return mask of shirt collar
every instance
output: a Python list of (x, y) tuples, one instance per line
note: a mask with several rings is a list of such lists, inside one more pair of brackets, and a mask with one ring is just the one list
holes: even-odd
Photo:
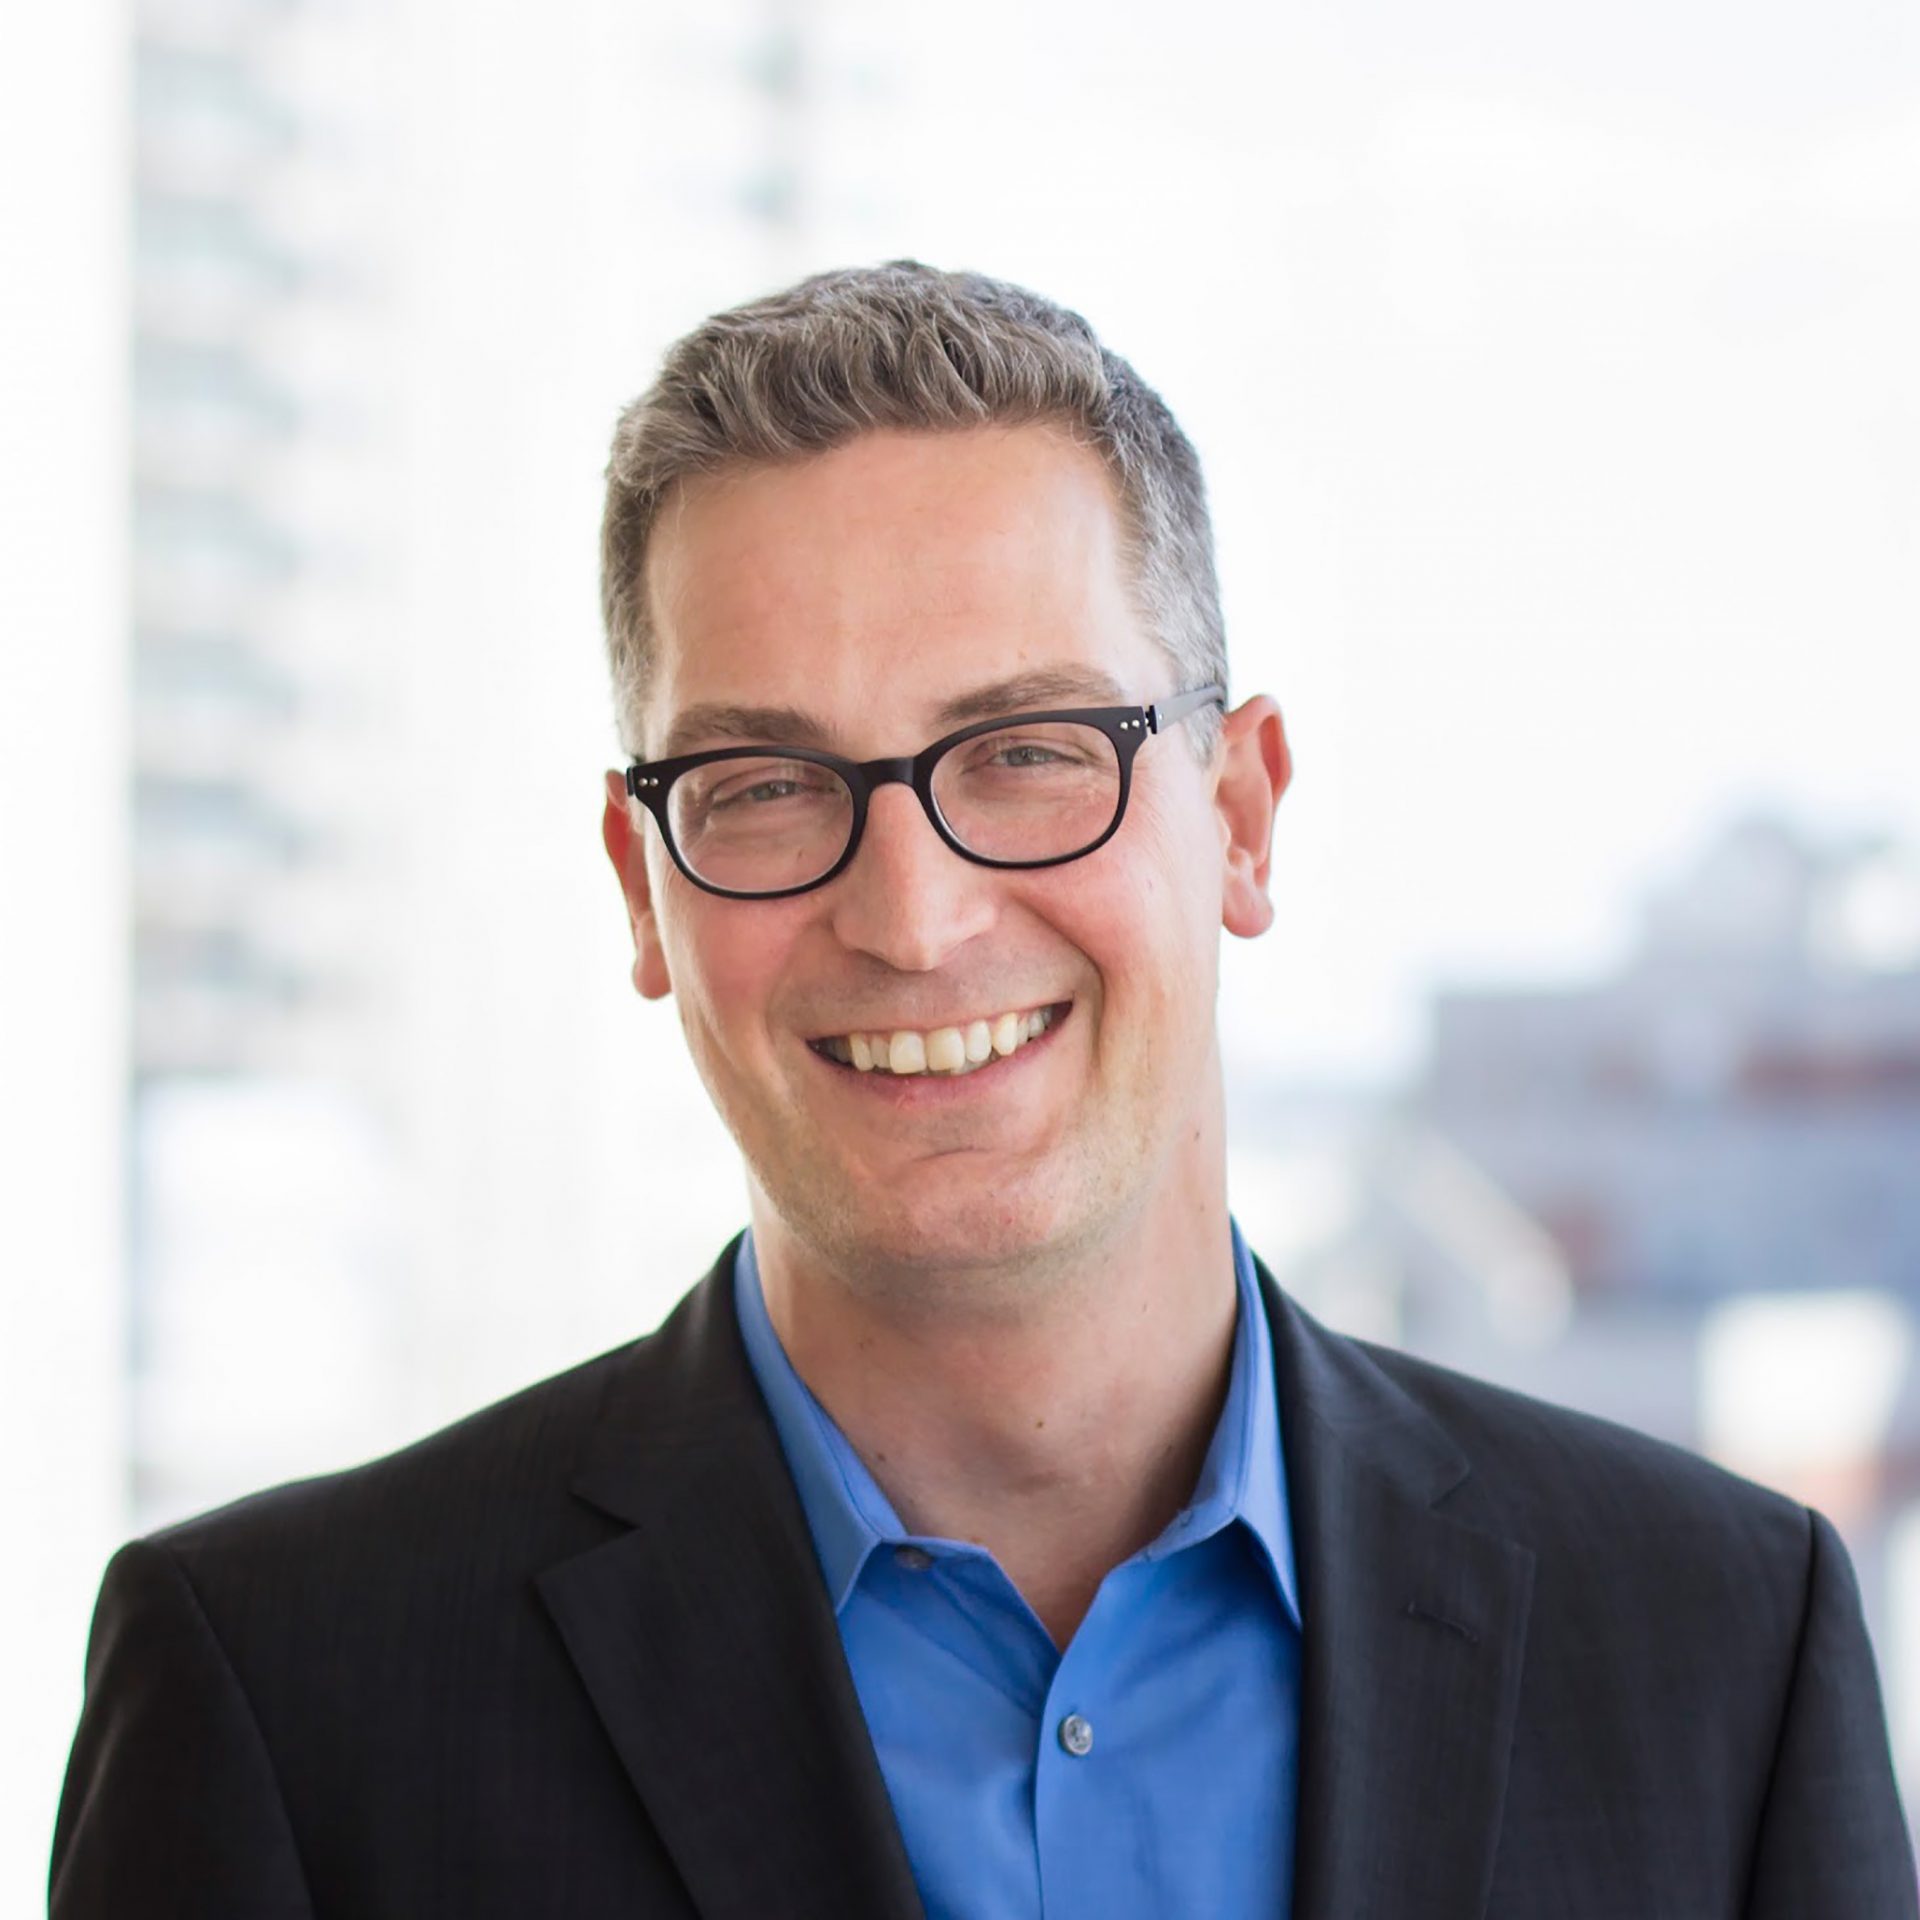
[[(1258, 1542), (1282, 1603), (1297, 1628), (1300, 1618), (1270, 1331), (1250, 1252), (1236, 1223), (1231, 1225), (1238, 1305), (1228, 1393), (1189, 1505), (1141, 1555), (1154, 1560), (1198, 1543), (1238, 1519)], [(741, 1239), (733, 1273), (737, 1315), (750, 1364), (782, 1444), (836, 1614), (843, 1609), (872, 1550), (881, 1545), (928, 1544), (909, 1532), (851, 1445), (793, 1368), (767, 1313), (750, 1230)]]

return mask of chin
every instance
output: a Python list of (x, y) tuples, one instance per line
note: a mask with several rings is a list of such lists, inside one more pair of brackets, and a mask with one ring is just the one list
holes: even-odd
[(1083, 1179), (1011, 1175), (959, 1162), (981, 1156), (951, 1156), (952, 1178), (942, 1178), (939, 1161), (877, 1202), (872, 1188), (841, 1183), (801, 1183), (800, 1191), (765, 1190), (788, 1229), (825, 1265), (861, 1291), (899, 1304), (904, 1296), (925, 1301), (928, 1279), (942, 1275), (957, 1284), (940, 1299), (949, 1308), (969, 1297), (983, 1309), (1027, 1298), (1048, 1269), (1072, 1265), (1112, 1227), (1115, 1211), (1096, 1187)]

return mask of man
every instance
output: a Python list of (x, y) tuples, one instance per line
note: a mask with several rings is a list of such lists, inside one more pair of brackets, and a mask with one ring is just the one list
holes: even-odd
[(1853, 1580), (1826, 1521), (1670, 1448), (1325, 1331), (1275, 1288), (1229, 1220), (1215, 995), (1217, 935), (1267, 929), (1269, 834), (1292, 768), (1280, 713), (1264, 696), (1230, 706), (1203, 494), (1193, 453), (1163, 405), (1076, 317), (1016, 288), (904, 264), (822, 277), (706, 324), (620, 422), (610, 469), (602, 583), (621, 724), (635, 765), (608, 778), (603, 832), (631, 920), (638, 991), (673, 998), (698, 1070), (746, 1159), (752, 1225), (658, 1332), (371, 1466), (266, 1494), (123, 1549), (104, 1584), (53, 1868), (57, 1916), (978, 1916), (1284, 1915), (1300, 1920), (1881, 1920), (1915, 1913), (1914, 1878)]

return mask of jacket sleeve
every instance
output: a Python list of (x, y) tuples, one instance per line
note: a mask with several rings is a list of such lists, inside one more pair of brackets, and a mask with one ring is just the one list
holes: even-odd
[(1745, 1920), (1914, 1920), (1917, 1911), (1915, 1861), (1895, 1787), (1883, 1709), (1856, 1583), (1843, 1545), (1825, 1517), (1811, 1512), (1805, 1611), (1750, 1870)]
[(51, 1920), (310, 1920), (313, 1912), (268, 1751), (245, 1694), (183, 1569), (163, 1544), (138, 1540), (120, 1549), (108, 1566), (93, 1619), (82, 1712), (56, 1819), (50, 1885)]

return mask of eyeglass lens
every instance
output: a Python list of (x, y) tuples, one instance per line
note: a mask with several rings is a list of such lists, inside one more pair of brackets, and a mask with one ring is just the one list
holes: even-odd
[[(1062, 859), (1084, 850), (1105, 835), (1119, 811), (1122, 777), (1115, 744), (1099, 728), (1072, 722), (1022, 722), (964, 739), (942, 756), (931, 777), (935, 805), (952, 836), (971, 852), (993, 860), (1024, 862)], [(805, 885), (830, 871), (844, 855), (853, 826), (853, 795), (839, 773), (810, 761), (772, 754), (706, 763), (683, 774), (669, 790), (668, 809), (675, 843), (690, 869), (713, 886), (736, 892), (773, 892)]]

